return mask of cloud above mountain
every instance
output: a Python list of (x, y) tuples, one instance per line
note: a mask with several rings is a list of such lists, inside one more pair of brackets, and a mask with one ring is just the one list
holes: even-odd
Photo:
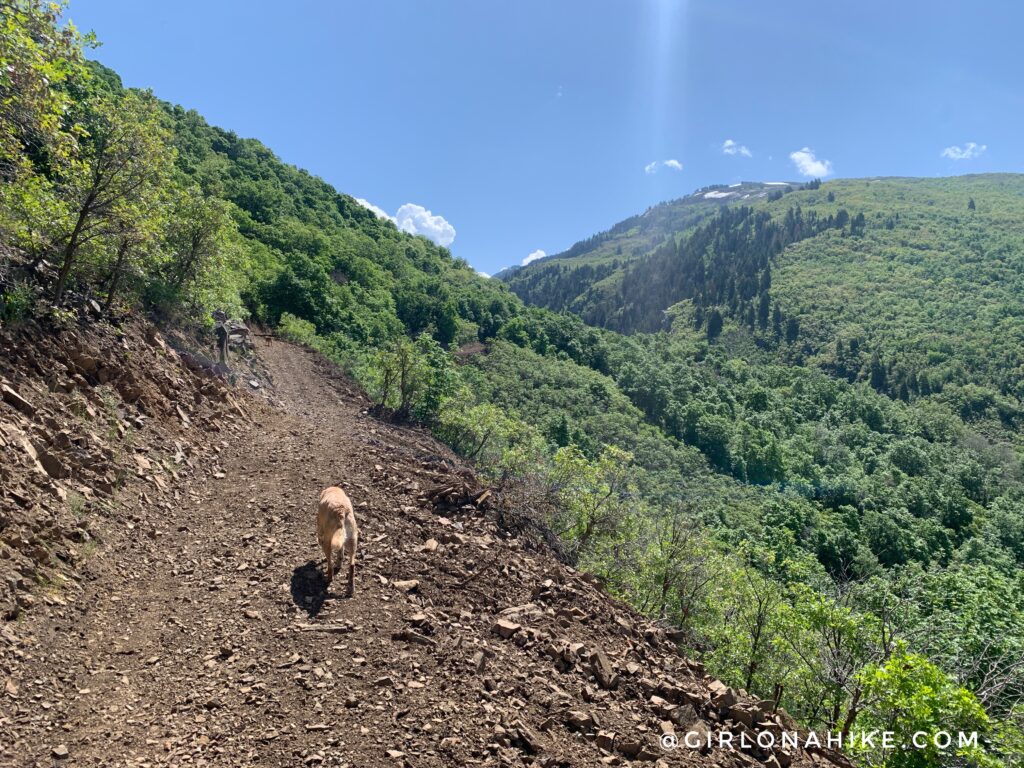
[(394, 218), (385, 211), (379, 207), (362, 198), (355, 198), (357, 203), (371, 211), (379, 218), (386, 219), (394, 222)]
[(439, 215), (435, 215), (429, 210), (419, 205), (411, 203), (406, 203), (399, 208), (396, 214), (396, 223), (399, 229), (414, 235), (422, 235), (438, 244), (446, 247), (452, 243), (456, 236), (456, 230), (445, 218)]
[(789, 156), (791, 160), (800, 174), (806, 177), (822, 177), (830, 175), (833, 171), (831, 161), (824, 159), (819, 159), (813, 150), (807, 147), (791, 152)]
[(987, 145), (968, 142), (962, 146), (953, 145), (945, 148), (941, 151), (940, 156), (956, 161), (973, 159), (978, 157), (987, 150)]
[(522, 260), (521, 265), (525, 266), (536, 260), (543, 258), (547, 255), (545, 251), (540, 249), (537, 249), (529, 254)]
[(434, 214), (423, 206), (412, 203), (403, 204), (398, 210), (394, 216), (389, 215), (386, 211), (364, 199), (355, 198), (358, 203), (372, 212), (379, 218), (390, 220), (402, 231), (415, 235), (421, 235), (442, 246), (447, 247), (453, 242), (456, 236), (456, 229), (442, 216)]
[(735, 156), (752, 157), (752, 153), (750, 149), (744, 145), (740, 144), (732, 139), (726, 139), (723, 143), (721, 149), (724, 155)]
[(660, 161), (653, 161), (644, 166), (644, 173), (648, 175), (653, 175), (661, 168), (665, 168), (676, 171), (682, 171), (683, 167), (682, 163), (676, 159), (672, 158)]

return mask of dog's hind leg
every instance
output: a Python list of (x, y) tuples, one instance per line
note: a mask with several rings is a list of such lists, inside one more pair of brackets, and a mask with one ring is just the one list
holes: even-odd
[(352, 597), (354, 593), (354, 572), (358, 539), (358, 531), (353, 531), (346, 543), (345, 552), (348, 562), (348, 577), (347, 592), (349, 597)]
[(328, 586), (333, 581), (334, 573), (334, 561), (333, 554), (328, 544), (324, 549), (326, 561), (326, 578)]

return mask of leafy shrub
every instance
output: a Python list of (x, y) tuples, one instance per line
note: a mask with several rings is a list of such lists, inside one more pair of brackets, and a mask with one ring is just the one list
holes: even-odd
[(35, 295), (31, 286), (24, 282), (19, 282), (0, 294), (0, 326), (16, 327), (31, 316)]

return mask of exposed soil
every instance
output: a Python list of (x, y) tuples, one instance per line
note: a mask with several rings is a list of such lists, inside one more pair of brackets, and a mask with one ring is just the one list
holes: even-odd
[[(679, 657), (667, 632), (646, 622), (543, 550), (499, 529), (490, 515), (471, 506), (439, 514), (424, 492), (471, 477), (450, 452), (421, 431), (384, 423), (367, 414), (368, 403), (336, 369), (312, 353), (284, 342), (259, 342), (270, 398), (236, 396), (242, 408), (224, 408), (206, 455), (193, 455), (159, 486), (139, 476), (114, 495), (98, 552), (77, 562), (78, 579), (65, 590), (52, 589), (0, 633), (0, 764), (108, 766), (302, 766), (598, 765), (660, 760), (669, 765), (832, 765), (821, 754), (659, 748), (661, 732), (726, 728), (751, 733), (785, 726), (786, 716), (704, 677), (701, 666)], [(355, 597), (345, 600), (343, 578), (327, 588), (315, 536), (315, 502), (322, 487), (339, 483), (353, 500), (361, 531)]]

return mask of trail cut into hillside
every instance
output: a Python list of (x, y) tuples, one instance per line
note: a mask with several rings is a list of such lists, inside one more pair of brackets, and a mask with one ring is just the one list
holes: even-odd
[[(105, 354), (64, 366), (52, 358), (73, 342), (39, 338), (5, 363), (0, 420), (4, 443), (4, 556), (13, 580), (25, 580), (33, 551), (39, 558), (36, 586), (10, 584), (14, 607), (0, 634), (0, 763), (13, 766), (459, 766), (463, 765), (582, 766), (652, 763), (693, 766), (848, 765), (839, 754), (774, 748), (663, 749), (662, 735), (745, 733), (749, 739), (795, 727), (785, 713), (705, 676), (702, 666), (678, 655), (671, 631), (645, 620), (536, 543), (503, 530), (473, 473), (423, 431), (379, 421), (370, 414), (370, 402), (333, 366), (310, 351), (283, 342), (259, 340), (257, 359), (234, 388), (172, 349), (153, 331), (87, 338), (83, 329), (74, 340)], [(354, 597), (346, 600), (341, 582), (326, 588), (315, 532), (315, 505), (322, 487), (341, 484), (353, 501), (361, 532)], [(76, 397), (94, 411), (71, 412)], [(80, 521), (71, 529), (68, 494)]]

